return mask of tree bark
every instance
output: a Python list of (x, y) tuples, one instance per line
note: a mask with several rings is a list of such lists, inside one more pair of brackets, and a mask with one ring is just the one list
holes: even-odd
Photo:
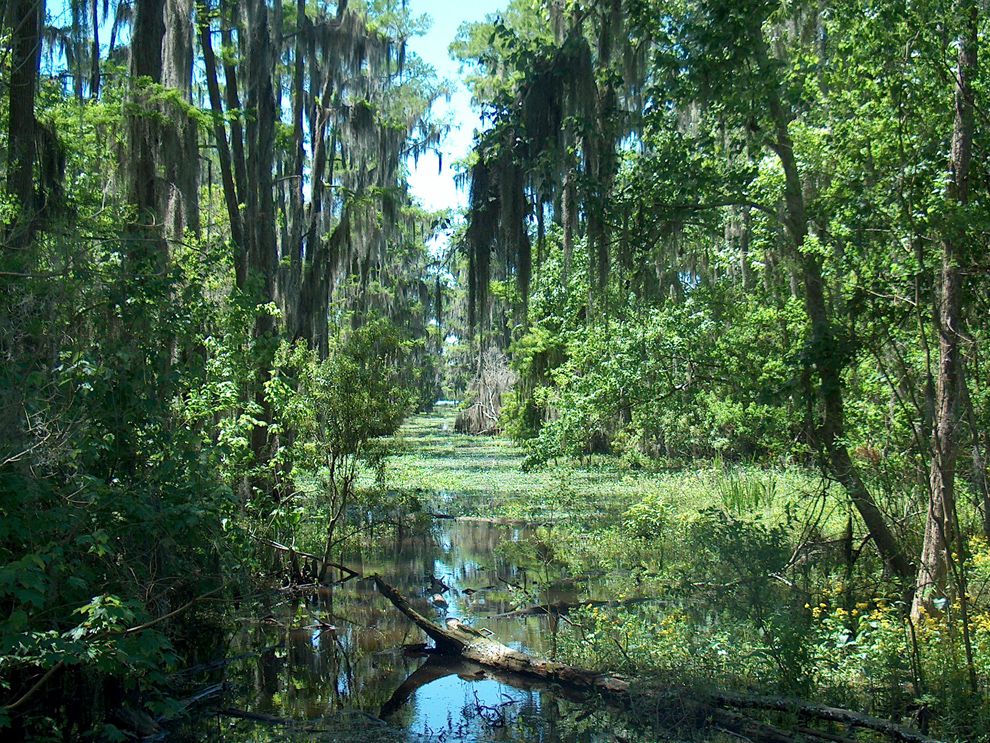
[(153, 227), (157, 221), (159, 182), (156, 158), (159, 148), (160, 131), (154, 115), (147, 108), (146, 96), (142, 88), (149, 83), (153, 85), (161, 82), (162, 76), (161, 48), (165, 33), (164, 16), (164, 0), (137, 0), (132, 34), (130, 63), (132, 110), (128, 117), (129, 135), (128, 170), (130, 174), (129, 199), (137, 211), (136, 220), (139, 227)]
[(561, 283), (566, 287), (568, 283), (573, 255), (573, 248), (577, 218), (577, 200), (575, 184), (575, 173), (569, 164), (564, 177), (562, 199), (563, 259), (561, 275)]
[(161, 157), (166, 188), (162, 208), (166, 238), (173, 241), (181, 241), (187, 229), (198, 236), (200, 229), (199, 202), (199, 157), (197, 125), (183, 104), (192, 105), (193, 36), (191, 0), (165, 0), (165, 32), (161, 49), (162, 57), (162, 82), (164, 87), (181, 92), (182, 104), (171, 100), (164, 105), (164, 118), (167, 123), (162, 130), (162, 150)]
[(240, 102), (237, 71), (231, 58), (235, 50), (233, 37), (230, 26), (237, 25), (233, 10), (222, 21), (223, 25), (221, 31), (221, 39), (223, 50), (222, 60), (225, 80), (224, 94), (227, 112), (230, 117), (230, 143), (233, 160), (235, 181), (239, 204), (246, 202), (247, 178), (246, 158), (244, 151), (244, 133), (241, 121), (243, 116)]
[(18, 208), (13, 221), (6, 226), (5, 251), (16, 251), (25, 249), (31, 238), (35, 223), (34, 170), (36, 155), (35, 133), (36, 125), (34, 109), (41, 50), (41, 30), (45, 6), (44, 0), (11, 0), (8, 17), (11, 28), (10, 82), (8, 95), (7, 166), (6, 188), (8, 193), (18, 200)]
[(969, 202), (969, 179), (972, 156), (974, 113), (972, 82), (977, 70), (977, 8), (973, 0), (962, 0), (956, 5), (964, 27), (958, 38), (958, 52), (954, 97), (955, 110), (947, 194), (947, 223), (941, 243), (942, 253), (938, 312), (939, 356), (936, 380), (929, 507), (912, 611), (916, 616), (922, 608), (933, 610), (937, 599), (944, 597), (951, 553), (958, 534), (956, 521), (955, 476), (959, 450), (959, 430), (961, 422), (962, 380), (962, 263), (966, 238), (965, 217), (960, 213)]
[(244, 290), (246, 281), (246, 261), (244, 241), (239, 204), (233, 173), (233, 163), (224, 123), (224, 114), (219, 85), (216, 57), (213, 49), (209, 16), (203, 13), (198, 19), (200, 39), (206, 74), (207, 89), (212, 112), (214, 139), (217, 146), (224, 200), (228, 216), (234, 250), (235, 284), (239, 290)]
[[(314, 104), (313, 113), (316, 118), (311, 183), (312, 183), (306, 230), (306, 251), (296, 303), (294, 338), (304, 338), (323, 360), (329, 353), (328, 321), (329, 301), (334, 259), (350, 229), (350, 211), (345, 207), (342, 211), (340, 221), (328, 238), (320, 234), (324, 226), (324, 215), (333, 212), (332, 200), (333, 194), (325, 189), (324, 183), (334, 179), (334, 161), (337, 153), (338, 141), (335, 130), (328, 140), (327, 134), (332, 110), (333, 80), (328, 71), (323, 71), (323, 84), (318, 106)], [(316, 72), (316, 67), (311, 67), (311, 81)]]
[[(277, 261), (276, 252), (273, 173), (276, 107), (272, 77), (274, 70), (267, 3), (263, 0), (247, 0), (245, 6), (247, 107), (251, 114), (246, 127), (247, 156), (246, 163), (246, 205), (244, 231), (248, 241), (248, 286), (261, 304), (274, 301), (274, 284)], [(268, 424), (271, 420), (271, 412), (264, 389), (270, 374), (271, 336), (275, 327), (273, 318), (269, 312), (261, 312), (256, 319), (254, 334), (264, 353), (260, 361), (255, 397), (261, 423), (253, 428), (251, 442), (256, 465), (264, 465), (268, 460)]]
[[(791, 249), (800, 269), (804, 292), (805, 309), (810, 322), (812, 335), (806, 363), (813, 367), (819, 379), (818, 394), (821, 398), (823, 421), (813, 429), (814, 443), (825, 454), (829, 471), (843, 486), (866, 525), (883, 560), (894, 575), (909, 579), (913, 574), (913, 568), (862, 478), (845, 445), (845, 429), (842, 350), (838, 345), (825, 296), (825, 285), (820, 257), (803, 250), (808, 231), (803, 187), (789, 131), (789, 119), (776, 89), (771, 89), (768, 95), (768, 106), (773, 128), (770, 146), (778, 157), (785, 175), (785, 228), (791, 243)], [(768, 77), (772, 74), (766, 41), (759, 30), (760, 37), (757, 41), (758, 63)]]
[(91, 66), (89, 88), (90, 99), (94, 101), (98, 100), (101, 82), (100, 36), (99, 19), (99, 13), (98, 11), (100, 0), (92, 0), (91, 5), (92, 36), (91, 55)]

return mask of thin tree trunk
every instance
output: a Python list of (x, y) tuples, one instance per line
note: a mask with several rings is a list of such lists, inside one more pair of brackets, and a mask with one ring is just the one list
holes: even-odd
[[(228, 114), (235, 114), (230, 116), (230, 143), (233, 160), (235, 181), (239, 203), (245, 203), (247, 187), (247, 172), (244, 148), (244, 134), (241, 122), (243, 114), (239, 97), (237, 70), (231, 59), (235, 47), (230, 27), (223, 27), (221, 31), (221, 39), (224, 52), (222, 56), (225, 81), (224, 95)], [(232, 11), (225, 22), (232, 25), (236, 23)]]
[(84, 4), (78, 1), (69, 3), (71, 16), (70, 37), (69, 43), (65, 49), (67, 66), (71, 72), (74, 96), (79, 103), (83, 102), (84, 70), (84, 56), (83, 21), (86, 11)]
[(969, 178), (972, 155), (974, 105), (971, 85), (977, 69), (977, 12), (975, 2), (963, 0), (957, 6), (964, 28), (958, 39), (958, 59), (955, 80), (955, 112), (947, 192), (948, 210), (947, 226), (941, 242), (942, 252), (938, 314), (939, 352), (935, 394), (935, 421), (933, 426), (930, 500), (912, 612), (916, 614), (923, 608), (932, 610), (935, 601), (945, 595), (951, 552), (958, 533), (956, 521), (955, 474), (958, 457), (962, 391), (962, 273), (960, 267), (966, 239), (965, 229), (955, 213), (969, 202)]
[(967, 376), (965, 372), (961, 383), (962, 399), (971, 438), (971, 459), (973, 482), (980, 505), (983, 532), (986, 537), (990, 538), (990, 485), (987, 478), (988, 457), (987, 432), (981, 429), (978, 423), (967, 381)]
[(100, 39), (99, 16), (98, 10), (100, 0), (92, 0), (91, 9), (92, 31), (91, 60), (91, 66), (89, 90), (90, 99), (94, 101), (98, 99), (101, 81)]
[[(777, 155), (785, 175), (785, 226), (794, 256), (799, 263), (804, 290), (805, 309), (811, 324), (812, 335), (808, 358), (819, 378), (819, 390), (823, 411), (823, 420), (814, 430), (815, 443), (825, 453), (831, 474), (842, 484), (867, 527), (882, 558), (893, 574), (906, 578), (913, 574), (913, 568), (868, 489), (850, 455), (846, 445), (841, 353), (833, 329), (825, 296), (825, 288), (820, 259), (801, 250), (808, 233), (808, 229), (802, 184), (789, 130), (789, 120), (776, 90), (770, 90), (768, 105), (774, 129), (771, 147)], [(769, 74), (770, 68), (765, 38), (758, 39), (758, 63)]]
[(299, 308), (298, 299), (303, 269), (303, 249), (306, 219), (303, 190), (303, 172), (305, 160), (303, 120), (304, 109), (305, 45), (308, 23), (305, 11), (305, 0), (297, 0), (296, 38), (295, 42), (292, 87), (292, 116), (293, 138), (291, 169), (289, 174), (288, 193), (287, 237), (284, 249), (289, 251), (289, 263), (288, 276), (282, 291), (284, 308), (288, 326), (295, 329), (299, 326), (298, 312)]
[(574, 182), (575, 175), (573, 170), (569, 165), (564, 177), (562, 200), (563, 260), (561, 282), (566, 288), (569, 278), (573, 255), (573, 248), (575, 228), (577, 217), (577, 201)]
[(213, 50), (211, 32), (208, 15), (204, 14), (199, 17), (200, 42), (205, 66), (207, 87), (213, 118), (214, 139), (217, 145), (224, 199), (230, 224), (231, 238), (234, 245), (235, 285), (241, 290), (245, 289), (247, 271), (245, 250), (239, 203), (234, 180), (231, 154), (224, 125), (224, 115), (218, 79), (216, 58)]

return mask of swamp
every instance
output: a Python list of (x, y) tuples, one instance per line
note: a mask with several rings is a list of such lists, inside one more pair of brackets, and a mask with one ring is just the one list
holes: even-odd
[(711, 743), (990, 743), (990, 369), (982, 350), (990, 332), (990, 11), (983, 0), (55, 0), (0, 0), (0, 741), (57, 741)]

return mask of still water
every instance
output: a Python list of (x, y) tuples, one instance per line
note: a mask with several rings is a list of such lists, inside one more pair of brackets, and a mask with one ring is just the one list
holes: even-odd
[[(378, 594), (371, 580), (353, 579), (333, 589), (305, 595), (276, 595), (253, 617), (242, 617), (227, 649), (227, 657), (240, 658), (224, 668), (226, 711), (244, 716), (221, 715), (211, 733), (222, 740), (246, 740), (545, 741), (602, 741), (643, 739), (624, 730), (623, 723), (593, 700), (567, 698), (567, 692), (513, 676), (493, 673), (471, 663), (410, 652), (405, 646), (425, 641), (423, 634)], [(534, 585), (534, 577), (498, 555), (498, 544), (527, 536), (524, 528), (440, 519), (430, 528), (396, 537), (379, 552), (345, 556), (345, 562), (363, 575), (379, 574), (405, 594), (419, 611), (440, 621), (456, 616), (480, 628), (488, 628), (503, 643), (541, 657), (552, 656), (558, 627), (545, 617), (501, 618), (497, 615), (540, 600), (576, 600), (575, 589), (557, 590)]]

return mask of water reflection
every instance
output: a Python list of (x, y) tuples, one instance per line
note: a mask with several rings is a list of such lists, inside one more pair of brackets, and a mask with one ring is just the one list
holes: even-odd
[[(407, 740), (474, 741), (530, 740), (547, 741), (594, 741), (615, 739), (615, 727), (589, 712), (586, 700), (567, 700), (559, 692), (518, 677), (494, 674), (468, 662), (409, 654), (403, 646), (424, 641), (422, 633), (378, 594), (371, 581), (356, 578), (332, 590), (278, 600), (267, 607), (266, 621), (245, 624), (234, 638), (232, 655), (265, 647), (256, 657), (231, 666), (226, 679), (233, 682), (239, 707), (261, 715), (302, 720), (326, 719), (347, 710), (387, 720), (393, 733)], [(439, 621), (456, 616), (478, 627), (488, 627), (502, 643), (545, 657), (555, 645), (556, 621), (552, 627), (545, 617), (499, 618), (492, 616), (532, 602), (522, 587), (531, 583), (518, 567), (499, 557), (496, 548), (502, 541), (527, 537), (526, 529), (444, 520), (422, 533), (407, 532), (376, 552), (345, 555), (345, 562), (364, 575), (380, 574), (403, 592), (418, 611)], [(555, 594), (551, 600), (575, 599), (572, 588), (570, 595)], [(430, 600), (441, 590), (446, 606)], [(256, 730), (254, 740), (267, 739)], [(276, 730), (269, 739), (281, 739)]]

